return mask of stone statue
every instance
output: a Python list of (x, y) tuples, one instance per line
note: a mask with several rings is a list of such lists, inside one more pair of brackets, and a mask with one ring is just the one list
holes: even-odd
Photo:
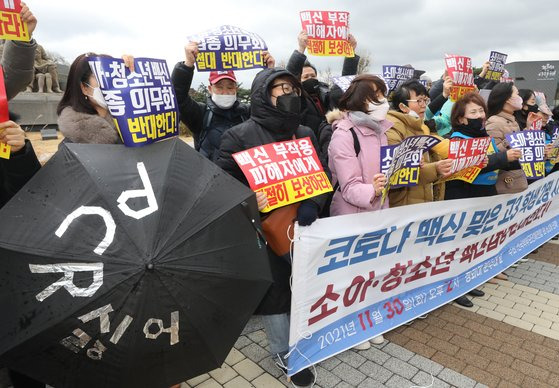
[[(37, 79), (38, 93), (63, 93), (59, 86), (58, 77), (57, 64), (50, 58), (48, 56), (44, 48), (38, 44), (35, 53), (34, 69), (35, 71), (34, 79)], [(28, 93), (33, 91), (33, 81), (27, 88)]]

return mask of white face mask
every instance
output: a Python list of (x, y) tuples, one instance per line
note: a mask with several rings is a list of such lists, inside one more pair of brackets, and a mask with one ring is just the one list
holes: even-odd
[(415, 111), (410, 109), (408, 113), (407, 114), (415, 118), (419, 119), (420, 117)]
[(389, 110), (389, 105), (387, 100), (385, 99), (381, 99), (383, 100), (379, 100), (380, 104), (369, 103), (368, 106), (368, 111), (369, 111), (368, 115), (375, 121), (381, 121), (386, 119), (387, 114)]
[(230, 95), (226, 95), (212, 94), (211, 97), (212, 101), (220, 108), (223, 109), (227, 109), (231, 108), (234, 104), (237, 98), (236, 94)]
[(98, 87), (93, 87), (90, 85), (86, 83), (86, 85), (93, 89), (93, 94), (89, 97), (100, 107), (106, 109), (108, 108), (106, 101), (104, 99), (103, 94), (100, 88)]

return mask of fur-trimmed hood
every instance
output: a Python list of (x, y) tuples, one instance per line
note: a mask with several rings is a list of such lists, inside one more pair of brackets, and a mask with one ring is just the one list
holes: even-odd
[(105, 118), (100, 116), (86, 113), (77, 112), (69, 106), (63, 109), (58, 118), (58, 123), (59, 129), (66, 139), (74, 143), (107, 144), (117, 144), (122, 143), (121, 139), (113, 123), (110, 115)]
[(343, 118), (343, 113), (338, 109), (334, 109), (332, 110), (327, 112), (326, 115), (326, 119), (329, 124), (332, 124), (334, 121), (339, 120)]

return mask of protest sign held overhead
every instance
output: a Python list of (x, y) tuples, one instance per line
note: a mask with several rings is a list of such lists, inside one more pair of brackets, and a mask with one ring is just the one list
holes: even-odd
[(310, 138), (306, 138), (268, 144), (249, 149), (233, 154), (234, 159), (247, 179), (251, 189), (257, 192), (262, 191), (267, 195), (268, 205), (262, 212), (267, 212), (277, 208), (325, 193), (332, 191), (332, 186), (322, 167)]
[(259, 35), (231, 25), (224, 25), (199, 34), (188, 37), (190, 41), (197, 42), (199, 51), (196, 61), (196, 66), (198, 71), (218, 71), (239, 70), (261, 68), (266, 68), (266, 64), (263, 53), (268, 50), (266, 44)]
[(484, 77), (485, 78), (494, 81), (500, 81), (501, 77), (502, 77), (505, 70), (505, 65), (507, 57), (507, 54), (500, 53), (496, 51), (491, 51), (489, 60), (490, 66)]
[(451, 171), (451, 176), (445, 179), (445, 181), (452, 180), (462, 180), (471, 184), (477, 178), (480, 172), (492, 141), (490, 137), (480, 137), (482, 138), (460, 139), (451, 139), (449, 145), (449, 151), (448, 158), (453, 160)]
[(414, 73), (414, 68), (410, 67), (394, 65), (383, 65), (382, 76), (387, 84), (389, 92), (393, 91), (397, 89), (405, 82), (413, 77)]
[(445, 64), (448, 75), (453, 80), (453, 85), (450, 92), (450, 97), (451, 101), (457, 101), (465, 94), (473, 90), (474, 90), (474, 77), (471, 62), (471, 58), (463, 56), (445, 54)]
[(349, 12), (327, 11), (320, 11), (315, 10), (311, 11), (305, 11), (299, 12), (303, 30), (308, 34), (308, 50), (309, 54), (319, 56), (335, 56), (354, 57), (355, 53), (349, 41)]
[(344, 93), (348, 89), (351, 83), (356, 76), (357, 75), (351, 75), (347, 76), (342, 76), (332, 77), (332, 82), (339, 87)]
[(175, 93), (171, 84), (170, 75), (166, 62), (158, 59), (138, 58), (134, 59), (135, 73), (126, 68), (122, 59), (102, 57), (90, 57), (89, 63), (98, 82), (111, 115), (123, 141), (126, 146), (134, 147), (146, 145), (167, 138), (178, 135), (178, 111)]
[(535, 180), (545, 177), (545, 132), (538, 130), (531, 130), (529, 131), (524, 131), (511, 133), (506, 135), (506, 138), (512, 149), (522, 149), (522, 156), (519, 160), (521, 166), (528, 180)]
[(27, 23), (22, 21), (20, 13), (22, 8), (21, 5), (21, 0), (4, 0), (0, 2), (0, 39), (23, 41), (30, 42), (30, 36), (28, 30)]
[[(344, 92), (346, 92), (356, 75), (348, 75), (344, 76), (336, 76), (332, 77), (332, 82), (339, 87)], [(378, 74), (372, 74), (379, 78), (385, 83), (387, 91), (389, 90), (389, 87), (387, 83), (384, 79), (382, 75)]]

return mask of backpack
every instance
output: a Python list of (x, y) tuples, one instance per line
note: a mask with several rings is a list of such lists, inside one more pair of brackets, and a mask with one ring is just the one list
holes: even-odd
[[(333, 191), (329, 193), (329, 194), (322, 212), (321, 211), (320, 218), (330, 217), (329, 211), (333, 196), (336, 191), (340, 191), (340, 186), (338, 181), (333, 187)], [(358, 156), (361, 150), (360, 143), (356, 133), (353, 127), (350, 129), (353, 139), (355, 155)], [(329, 145), (332, 133), (330, 133), (328, 139), (324, 139)]]

